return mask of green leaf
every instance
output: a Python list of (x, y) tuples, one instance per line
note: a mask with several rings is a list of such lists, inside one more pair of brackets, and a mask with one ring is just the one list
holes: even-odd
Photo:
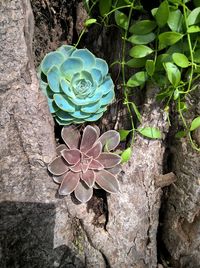
[(170, 29), (174, 32), (181, 32), (183, 29), (183, 16), (180, 10), (178, 9), (174, 11), (170, 11), (169, 16), (167, 23)]
[(143, 21), (139, 21), (132, 25), (129, 30), (132, 33), (138, 35), (144, 35), (149, 33), (153, 31), (156, 27), (157, 26), (155, 21), (147, 20), (141, 20)]
[(182, 34), (175, 32), (163, 32), (165, 33), (161, 33), (158, 37), (159, 41), (159, 50), (163, 49), (168, 46), (170, 46), (174, 44), (180, 40), (183, 36)]
[(164, 68), (163, 63), (166, 62), (171, 62), (172, 60), (172, 59), (171, 55), (167, 54), (163, 53), (165, 54), (162, 54), (158, 55), (156, 62), (156, 66), (155, 67), (156, 71), (159, 71)]
[(137, 117), (137, 118), (140, 122), (141, 124), (141, 115), (137, 107), (134, 102), (131, 102), (132, 107)]
[(152, 76), (154, 74), (155, 68), (155, 62), (152, 60), (147, 60), (146, 63), (145, 67), (147, 72), (149, 76)]
[(160, 28), (162, 28), (167, 23), (169, 15), (169, 8), (168, 3), (166, 0), (162, 2), (158, 8), (157, 13), (156, 11), (155, 18), (157, 23)]
[(198, 7), (193, 10), (191, 12), (188, 17), (186, 21), (187, 21), (188, 26), (196, 24), (200, 22), (200, 7)]
[(133, 68), (139, 68), (145, 66), (146, 60), (146, 58), (134, 58), (126, 62), (126, 65)]
[(188, 109), (188, 108), (185, 102), (180, 102), (180, 110), (183, 111), (187, 111)]
[(174, 100), (177, 100), (179, 98), (180, 94), (179, 90), (176, 88), (174, 92)]
[(162, 137), (160, 130), (156, 128), (152, 127), (145, 127), (143, 128), (138, 128), (137, 131), (142, 135), (149, 138), (156, 139), (161, 139)]
[(131, 157), (132, 153), (132, 150), (129, 146), (127, 149), (123, 151), (121, 155), (122, 161), (121, 163), (124, 163), (129, 161)]
[(183, 54), (181, 53), (173, 53), (172, 58), (175, 64), (180, 67), (183, 68), (187, 68), (189, 66), (189, 62), (187, 57)]
[(128, 38), (128, 41), (134, 44), (147, 44), (153, 41), (155, 38), (156, 37), (154, 33), (150, 32), (152, 33), (150, 33), (143, 35), (137, 35), (135, 34)]
[(199, 63), (200, 63), (200, 49), (198, 49), (194, 52), (193, 56), (194, 58), (194, 62)]
[(125, 29), (125, 31), (128, 27), (128, 17), (123, 13), (117, 10), (115, 12), (115, 19), (116, 23), (119, 27)]
[(96, 21), (98, 20), (91, 18), (89, 19), (84, 22), (84, 26), (87, 27), (95, 23), (96, 23)]
[(151, 10), (152, 16), (155, 16), (156, 12), (157, 12), (158, 8), (154, 8)]
[(118, 131), (120, 135), (120, 141), (125, 141), (127, 137), (131, 131), (132, 130), (124, 130), (122, 129)]
[(152, 49), (147, 46), (143, 45), (138, 45), (134, 46), (129, 52), (129, 55), (135, 58), (142, 58), (152, 53), (153, 51)]
[(186, 131), (179, 131), (175, 134), (175, 138), (179, 138), (178, 139), (185, 137), (187, 134), (187, 132)]
[(191, 124), (190, 131), (192, 131), (198, 128), (199, 126), (200, 128), (200, 116), (197, 117), (193, 120)]
[(191, 26), (188, 28), (187, 33), (193, 33), (200, 32), (200, 27), (195, 25)]
[(165, 69), (167, 73), (168, 78), (171, 84), (175, 87), (177, 87), (179, 85), (181, 78), (181, 74), (177, 66), (170, 62), (167, 62), (163, 64)]
[(99, 10), (100, 14), (102, 17), (110, 11), (112, 4), (112, 0), (100, 0), (99, 3)]
[(146, 72), (143, 71), (135, 73), (133, 76), (131, 76), (127, 83), (127, 86), (130, 87), (135, 87), (140, 86), (144, 84), (148, 77)]

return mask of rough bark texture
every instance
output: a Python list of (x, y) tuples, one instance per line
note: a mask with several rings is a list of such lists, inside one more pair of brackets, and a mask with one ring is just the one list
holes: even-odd
[[(1, 57), (0, 112), (1, 123), (0, 136), (1, 140), (0, 147), (1, 192), (0, 196), (1, 206), (1, 225), (0, 232), (1, 252), (0, 267), (12, 267), (106, 267), (120, 268), (141, 267), (157, 267), (157, 258), (156, 237), (158, 222), (161, 190), (155, 186), (155, 176), (162, 173), (162, 167), (164, 148), (162, 140), (153, 141), (137, 136), (133, 149), (134, 153), (130, 162), (124, 166), (124, 170), (119, 177), (121, 185), (121, 193), (102, 197), (95, 196), (88, 204), (76, 204), (70, 196), (61, 199), (56, 193), (57, 186), (53, 183), (46, 170), (46, 165), (55, 154), (55, 147), (53, 121), (48, 111), (46, 100), (39, 90), (31, 50), (33, 30), (33, 18), (29, 0), (13, 1), (0, 0), (1, 25), (0, 32), (1, 39), (0, 46), (2, 53)], [(148, 124), (159, 127), (161, 131), (166, 132), (166, 122), (162, 110), (155, 101), (155, 89), (150, 87), (147, 91), (146, 102), (142, 113), (144, 125)], [(103, 205), (107, 205), (106, 213), (102, 210)]]
[[(199, 267), (200, 261), (200, 159), (199, 152), (195, 151), (187, 138), (183, 138), (181, 141), (174, 143), (171, 150), (171, 156), (172, 168), (177, 177), (177, 181), (171, 185), (168, 195), (169, 196), (166, 207), (164, 204), (165, 213), (163, 231), (163, 239), (167, 250), (171, 257), (174, 267), (195, 268)], [(198, 91), (196, 91), (190, 100), (188, 98), (189, 113), (185, 115), (187, 119), (188, 124), (198, 115), (200, 114), (200, 96)], [(198, 128), (193, 135), (194, 141), (199, 145), (200, 138)]]

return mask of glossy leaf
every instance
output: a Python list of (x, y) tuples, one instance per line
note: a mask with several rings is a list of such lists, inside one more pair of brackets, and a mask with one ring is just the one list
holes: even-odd
[(157, 26), (155, 21), (149, 20), (143, 20), (139, 21), (135, 23), (130, 27), (129, 31), (134, 34), (139, 35), (144, 35), (149, 33), (153, 31), (156, 27)]
[(132, 155), (132, 149), (129, 147), (123, 151), (121, 155), (122, 163), (128, 162), (130, 159)]
[(156, 128), (152, 127), (145, 127), (143, 128), (138, 128), (137, 131), (142, 135), (149, 138), (156, 139), (161, 139), (162, 137), (160, 130)]
[(167, 22), (170, 29), (174, 32), (182, 32), (183, 28), (183, 16), (180, 10), (178, 8), (177, 10), (171, 11), (170, 11), (168, 20)]
[(190, 26), (187, 31), (187, 33), (195, 33), (200, 32), (200, 27), (196, 25), (192, 25), (194, 26)]
[(146, 63), (145, 67), (148, 75), (151, 76), (154, 74), (155, 68), (155, 62), (152, 60), (147, 60)]
[(169, 15), (169, 10), (168, 1), (166, 0), (162, 2), (158, 8), (156, 12), (155, 17), (157, 23), (160, 28), (164, 26), (165, 26), (166, 22), (167, 23)]
[(120, 130), (119, 131), (120, 137), (120, 141), (125, 141), (127, 137), (131, 131), (132, 130), (126, 130), (122, 129)]
[(89, 18), (91, 19), (87, 19), (84, 23), (84, 26), (87, 27), (91, 25), (96, 23), (97, 20), (93, 18)]
[(197, 49), (194, 53), (193, 55), (194, 59), (194, 60), (196, 63), (200, 63), (200, 49)]
[(143, 35), (137, 35), (135, 34), (128, 38), (128, 41), (134, 44), (140, 45), (138, 44), (147, 44), (153, 41), (155, 38), (156, 37), (154, 33), (150, 32), (152, 33), (150, 33)]
[(193, 9), (189, 15), (187, 19), (187, 22), (188, 26), (196, 24), (200, 22), (200, 7), (196, 7), (198, 8)]
[(163, 49), (168, 46), (170, 46), (174, 44), (180, 40), (182, 39), (183, 35), (179, 33), (175, 32), (163, 32), (165, 33), (161, 33), (158, 37), (159, 41), (159, 50)]
[(112, 4), (112, 0), (99, 0), (99, 8), (100, 14), (102, 17), (110, 11)]
[(134, 46), (129, 52), (129, 55), (135, 58), (142, 58), (152, 53), (153, 51), (150, 47), (143, 45), (138, 45)]
[(143, 85), (146, 81), (148, 77), (146, 72), (143, 71), (135, 73), (133, 76), (131, 76), (127, 82), (127, 86), (130, 87), (137, 87)]
[(200, 128), (200, 116), (199, 116), (194, 119), (193, 120), (191, 124), (190, 131), (192, 131), (198, 128), (199, 126)]
[(166, 62), (168, 63), (164, 63), (164, 66), (167, 73), (167, 76), (170, 82), (174, 87), (178, 86), (178, 85), (180, 82), (181, 78), (181, 74), (177, 66), (170, 62)]
[(115, 12), (115, 19), (116, 23), (119, 27), (124, 29), (125, 31), (128, 27), (128, 17), (123, 13), (117, 10)]
[(134, 58), (126, 62), (126, 65), (133, 68), (139, 68), (145, 66), (146, 60), (146, 58)]
[(186, 68), (189, 66), (189, 62), (188, 59), (184, 54), (180, 53), (174, 53), (172, 56), (173, 60), (175, 64), (182, 68)]

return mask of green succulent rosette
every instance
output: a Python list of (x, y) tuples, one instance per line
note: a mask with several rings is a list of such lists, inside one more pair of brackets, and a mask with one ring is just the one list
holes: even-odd
[(108, 65), (104, 60), (96, 57), (87, 49), (76, 49), (75, 47), (67, 45), (63, 45), (55, 51), (47, 54), (42, 61), (39, 70), (40, 86), (47, 97), (50, 111), (55, 117), (55, 120), (61, 125), (68, 125), (73, 123), (78, 124), (86, 121), (90, 122), (98, 120), (106, 110), (108, 105), (113, 101), (115, 95), (114, 92), (114, 84), (108, 72)]

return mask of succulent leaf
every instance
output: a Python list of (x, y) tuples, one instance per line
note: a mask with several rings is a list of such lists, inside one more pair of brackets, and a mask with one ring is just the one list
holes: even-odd
[(73, 192), (76, 188), (79, 183), (80, 177), (79, 173), (75, 173), (70, 171), (64, 176), (64, 178), (59, 189), (59, 194), (62, 195), (67, 195)]
[(99, 141), (103, 144), (102, 145), (108, 152), (114, 150), (118, 145), (120, 141), (120, 136), (118, 132), (114, 130), (109, 130), (111, 131), (108, 131), (101, 135), (98, 140)]
[(80, 161), (81, 155), (80, 151), (77, 149), (72, 149), (70, 150), (66, 149), (62, 151), (61, 150), (61, 154), (64, 159), (71, 165), (75, 165), (76, 164)]
[(95, 174), (93, 170), (88, 170), (88, 171), (82, 174), (81, 178), (90, 188), (94, 186), (95, 180)]
[(89, 150), (88, 150), (86, 154), (88, 155), (86, 156), (90, 156), (94, 158), (94, 159), (98, 158), (100, 154), (102, 151), (102, 144), (99, 142), (98, 142)]
[(54, 175), (59, 176), (63, 174), (69, 170), (69, 168), (65, 162), (65, 160), (60, 156), (59, 156), (54, 159), (54, 160), (50, 162), (48, 166), (48, 170)]
[(101, 163), (104, 167), (105, 168), (111, 168), (117, 165), (121, 162), (121, 157), (119, 155), (111, 153), (101, 153), (99, 157), (96, 160)]
[(103, 189), (110, 193), (115, 193), (119, 191), (119, 184), (116, 175), (121, 171), (120, 167), (121, 157), (116, 154), (108, 152), (102, 152), (105, 146), (108, 150), (113, 150), (119, 144), (119, 133), (115, 131), (108, 131), (99, 137), (100, 131), (96, 125), (92, 126), (89, 125), (84, 128), (82, 135), (82, 139), (79, 131), (74, 125), (62, 127), (61, 136), (66, 144), (59, 145), (56, 149), (58, 156), (49, 163), (48, 170), (54, 175), (53, 178), (54, 182), (60, 184), (59, 193), (61, 195), (67, 195), (74, 192), (76, 198), (81, 202), (87, 202), (92, 196), (93, 192), (93, 188), (99, 189)]
[(92, 122), (98, 120), (106, 110), (108, 105), (114, 100), (114, 84), (108, 73), (108, 65), (104, 60), (97, 58), (87, 49), (77, 49), (73, 46), (63, 45), (54, 52), (51, 52), (45, 56), (38, 70), (38, 76), (40, 80), (40, 86), (42, 90), (47, 97), (50, 111), (54, 116), (55, 120), (61, 125), (68, 125), (72, 123), (77, 124), (85, 122)]
[(94, 65), (95, 67), (95, 57), (89, 50), (85, 49), (80, 49), (73, 52), (72, 57), (74, 57), (81, 58), (83, 61), (83, 68), (86, 70), (90, 70)]
[(63, 54), (62, 54), (59, 52), (51, 52), (47, 54), (44, 58), (41, 64), (41, 71), (46, 75), (50, 68), (54, 66), (58, 66), (63, 62), (65, 58), (64, 58)]
[(78, 148), (79, 146), (80, 138), (81, 136), (78, 130), (75, 126), (65, 126), (67, 127), (63, 127), (61, 132), (61, 136), (66, 145), (71, 149)]
[(85, 183), (80, 181), (80, 182), (76, 188), (74, 192), (75, 196), (80, 202), (85, 203), (90, 200), (93, 194), (93, 189), (88, 187)]
[(96, 141), (98, 137), (98, 135), (96, 129), (91, 126), (87, 126), (84, 130), (83, 132), (80, 148), (81, 152), (82, 152), (86, 153), (93, 145)]
[(96, 183), (102, 188), (106, 191), (110, 193), (115, 193), (119, 192), (120, 188), (119, 187), (119, 183), (115, 176), (106, 170), (102, 170), (95, 172), (96, 178)]

